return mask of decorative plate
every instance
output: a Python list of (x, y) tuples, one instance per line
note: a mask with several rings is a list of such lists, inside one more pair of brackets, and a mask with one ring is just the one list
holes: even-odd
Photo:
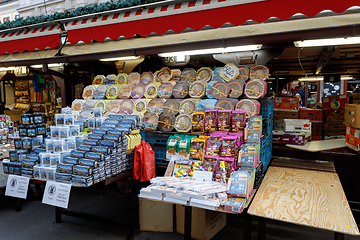
[(182, 72), (180, 77), (180, 81), (188, 81), (190, 83), (194, 82), (195, 80), (196, 82), (196, 71), (194, 69), (190, 68), (185, 68)]
[(264, 96), (266, 95), (267, 89), (267, 84), (265, 81), (261, 80), (251, 80), (247, 82), (244, 92), (247, 97), (247, 98), (254, 99), (259, 99)]
[(230, 88), (228, 84), (220, 81), (217, 81), (213, 86), (210, 92), (212, 97), (217, 99), (226, 98), (228, 97), (230, 90)]
[(179, 132), (189, 132), (191, 129), (191, 118), (190, 116), (185, 114), (180, 114), (182, 115), (177, 116), (175, 120), (175, 129)]
[(211, 68), (207, 67), (201, 67), (197, 72), (196, 76), (197, 80), (201, 80), (207, 82), (209, 82), (210, 81), (212, 76), (212, 72)]
[(141, 83), (136, 85), (132, 88), (131, 95), (131, 96), (134, 100), (135, 99), (143, 98), (144, 96), (145, 89), (145, 85)]
[(206, 87), (204, 83), (206, 82), (204, 81), (199, 80), (192, 83), (189, 88), (189, 93), (190, 97), (197, 98), (201, 98), (205, 95)]
[(158, 127), (160, 131), (165, 132), (169, 132), (173, 130), (174, 129), (175, 121), (175, 117), (173, 115), (167, 114), (162, 114), (159, 116), (158, 123)]
[(264, 81), (268, 80), (269, 76), (269, 70), (266, 66), (262, 65), (256, 65), (250, 69), (250, 80), (264, 80)]
[(92, 84), (95, 85), (102, 85), (104, 84), (105, 76), (103, 75), (98, 75), (94, 77)]

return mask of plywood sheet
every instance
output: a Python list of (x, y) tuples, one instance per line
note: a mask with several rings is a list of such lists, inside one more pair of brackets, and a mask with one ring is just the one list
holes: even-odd
[(314, 141), (308, 143), (304, 145), (298, 145), (286, 144), (287, 147), (295, 148), (296, 149), (311, 152), (315, 152), (327, 150), (336, 149), (340, 148), (345, 147), (345, 139), (334, 139), (330, 140)]
[(339, 179), (336, 173), (278, 167), (270, 167), (267, 172), (263, 181), (248, 211), (249, 214), (281, 221), (323, 229), (346, 234), (359, 235), (359, 231), (347, 201)]

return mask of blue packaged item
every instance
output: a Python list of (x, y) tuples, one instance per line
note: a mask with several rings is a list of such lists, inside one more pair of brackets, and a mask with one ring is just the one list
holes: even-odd
[(107, 134), (107, 131), (100, 129), (95, 129), (91, 132), (94, 134), (104, 135)]
[(98, 167), (98, 161), (93, 159), (81, 158), (83, 159), (79, 159), (79, 163), (77, 164), (84, 166), (88, 166), (94, 168)]
[(124, 116), (123, 115), (115, 114), (109, 114), (108, 118), (113, 119), (122, 119)]
[(110, 127), (102, 126), (98, 129), (106, 131), (114, 130), (114, 128)]
[(103, 153), (93, 152), (86, 152), (85, 154), (85, 158), (96, 160), (100, 161), (104, 161), (105, 156), (104, 155)]
[(18, 150), (17, 154), (18, 152), (18, 161), (21, 162), (26, 159), (27, 155), (27, 151), (25, 150)]
[(123, 137), (124, 136), (124, 132), (117, 130), (111, 130), (106, 133), (109, 135), (118, 135)]
[(50, 165), (53, 166), (54, 166), (60, 163), (61, 157), (60, 153), (53, 153), (55, 154), (50, 154)]
[(87, 145), (94, 146), (98, 145), (99, 140), (89, 139), (84, 139), (83, 142), (84, 145)]
[(117, 124), (115, 124), (106, 122), (102, 124), (102, 127), (106, 127), (113, 128), (113, 129), (117, 127)]
[(122, 141), (122, 137), (118, 135), (105, 135), (104, 138), (104, 140), (109, 140), (113, 141), (120, 142)]
[(77, 186), (86, 187), (88, 187), (92, 185), (93, 183), (93, 178), (92, 176), (88, 177), (84, 177), (75, 175), (72, 175), (72, 183)]
[(116, 129), (119, 131), (120, 131), (124, 132), (124, 134), (130, 134), (131, 133), (131, 129), (129, 128), (132, 126), (126, 127), (127, 126), (123, 126)]
[(23, 137), (22, 139), (23, 149), (30, 149), (32, 148), (31, 139), (32, 138), (27, 137)]
[(211, 91), (213, 87), (213, 85), (218, 81), (210, 81), (206, 86), (206, 93), (205, 93), (208, 98), (210, 99), (214, 99), (215, 98), (211, 95)]
[(71, 157), (64, 157), (63, 162), (65, 164), (70, 164), (74, 165), (79, 163), (78, 162), (79, 158)]
[(36, 154), (29, 154), (25, 157), (28, 159), (35, 160), (39, 160), (39, 156)]
[(108, 118), (105, 120), (105, 123), (109, 123), (117, 125), (121, 123), (120, 122), (118, 119), (114, 119)]
[(90, 133), (90, 134), (87, 135), (88, 139), (98, 140), (102, 140), (104, 135), (102, 135)]
[(66, 173), (62, 173), (56, 172), (55, 175), (55, 181), (60, 182), (66, 183), (70, 183), (71, 179), (71, 174)]
[(21, 169), (21, 175), (27, 177), (31, 177), (29, 178), (33, 177), (33, 169)]
[(83, 132), (85, 127), (85, 122), (80, 120), (76, 121), (75, 120), (74, 124), (79, 126), (80, 128), (80, 132)]
[(37, 148), (34, 150), (35, 154), (37, 154), (41, 153), (46, 152), (46, 149), (42, 148)]
[(69, 164), (61, 163), (57, 165), (57, 172), (59, 173), (63, 173), (72, 174), (72, 172), (73, 164)]
[(216, 105), (217, 99), (203, 99), (198, 102), (196, 111), (203, 112), (207, 110), (214, 110)]
[(22, 161), (21, 164), (23, 168), (30, 168), (32, 169), (35, 165), (39, 163), (39, 161), (37, 160), (30, 159), (26, 159)]
[(15, 138), (13, 139), (14, 141), (14, 145), (15, 149), (22, 149), (22, 139), (20, 138)]
[(73, 168), (73, 174), (79, 176), (91, 176), (92, 172), (92, 168), (88, 166), (76, 165), (74, 165)]
[(221, 77), (220, 72), (222, 68), (223, 67), (217, 67), (219, 68), (215, 68), (213, 71), (211, 81), (218, 81), (227, 82)]
[(14, 174), (17, 175), (21, 175), (21, 170), (22, 168), (21, 163), (13, 163), (14, 169)]
[(71, 151), (71, 152), (70, 156), (76, 158), (83, 158), (85, 157), (85, 153), (87, 152), (84, 151), (75, 150)]
[(80, 145), (78, 146), (77, 146), (76, 150), (83, 151), (85, 151), (90, 152), (92, 148), (92, 146), (90, 145)]
[(99, 146), (103, 146), (112, 148), (116, 148), (117, 147), (117, 143), (116, 141), (106, 140), (100, 140), (99, 142)]
[(104, 146), (92, 146), (91, 149), (92, 152), (96, 152), (106, 154), (112, 154), (112, 152), (111, 148)]

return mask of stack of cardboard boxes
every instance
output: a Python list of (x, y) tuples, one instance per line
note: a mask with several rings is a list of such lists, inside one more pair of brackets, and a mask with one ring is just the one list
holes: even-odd
[[(347, 104), (345, 107), (345, 111), (344, 122), (346, 126), (346, 135), (345, 140), (346, 146), (356, 151), (360, 151), (360, 104), (358, 103), (356, 104)], [(356, 94), (359, 95), (360, 98), (360, 94)]]
[(343, 138), (345, 135), (345, 128), (344, 121), (345, 107), (348, 102), (347, 94), (342, 94), (340, 95), (336, 95), (322, 98), (323, 116), (324, 121), (323, 126), (323, 130), (324, 140), (335, 138)]

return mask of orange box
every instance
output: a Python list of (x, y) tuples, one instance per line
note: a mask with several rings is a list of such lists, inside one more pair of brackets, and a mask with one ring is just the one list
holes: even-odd
[(336, 109), (345, 108), (345, 104), (349, 103), (348, 102), (348, 99), (346, 94), (342, 94), (340, 95), (336, 95), (322, 98), (322, 106), (323, 110), (329, 110)]
[(345, 142), (346, 146), (356, 151), (360, 151), (360, 129), (354, 128), (350, 126), (347, 126), (346, 129), (346, 135)]
[(345, 108), (345, 112), (344, 121), (345, 125), (350, 126), (356, 128), (360, 128), (360, 104), (347, 104)]
[(274, 110), (283, 111), (298, 111), (299, 107), (299, 99), (300, 98), (296, 97), (280, 96), (276, 96), (274, 100)]
[(309, 109), (299, 108), (299, 119), (307, 119), (313, 121), (322, 121), (323, 119), (323, 114), (321, 109)]

